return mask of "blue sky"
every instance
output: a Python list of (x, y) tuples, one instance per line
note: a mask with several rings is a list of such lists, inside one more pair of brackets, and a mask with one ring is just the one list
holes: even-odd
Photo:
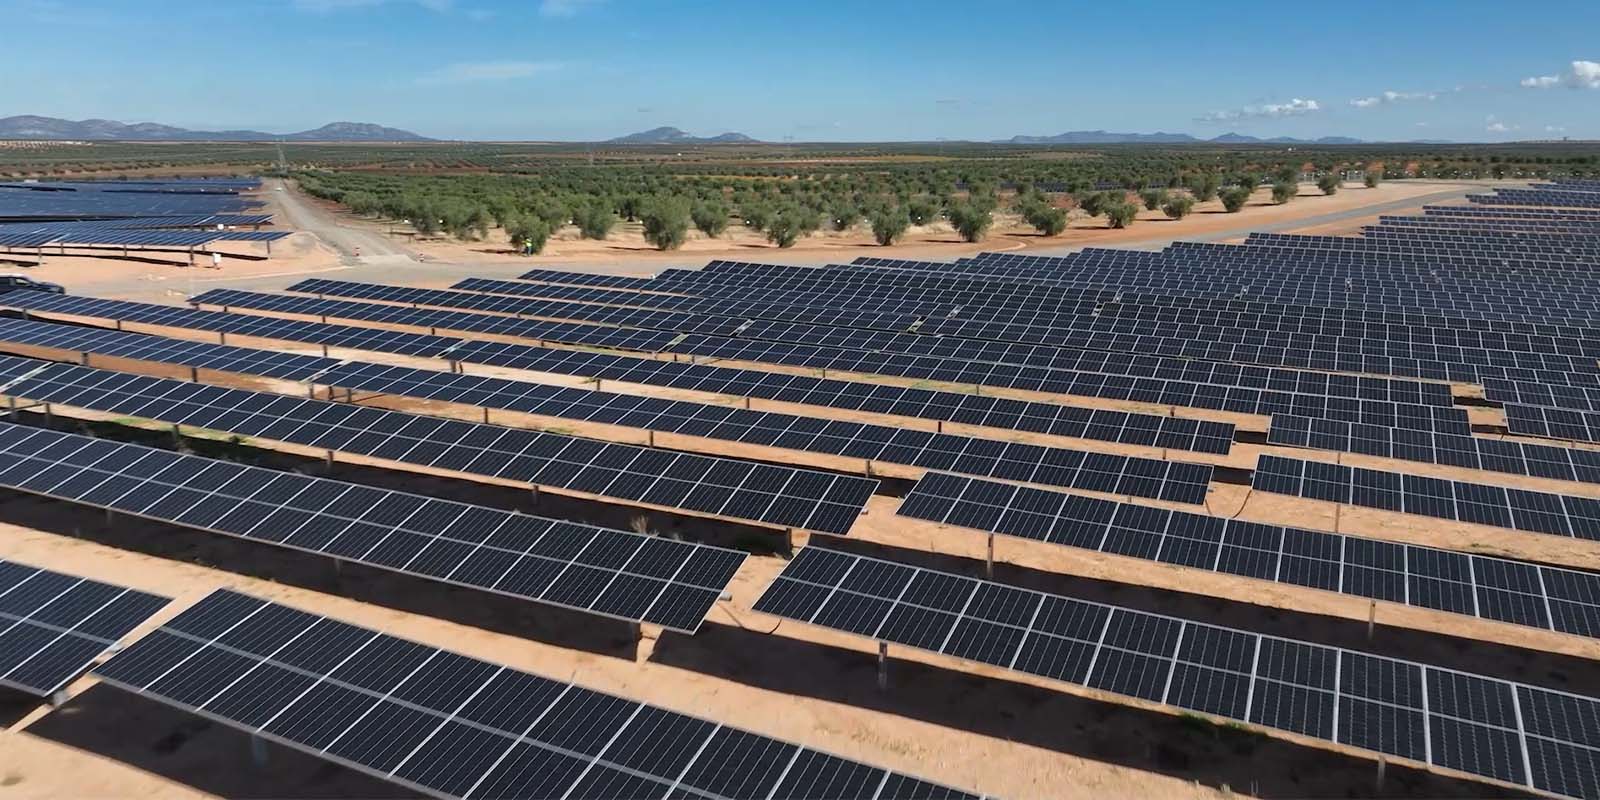
[(1600, 1), (1547, 0), (1525, 10), (1500, 1), (1304, 3), (914, 2), (717, 2), (701, 0), (0, 0), (0, 26), (12, 33), (0, 55), (0, 115), (25, 114), (289, 132), (337, 120), (370, 121), (444, 138), (590, 140), (667, 124), (705, 135), (734, 129), (766, 140), (990, 139), (1085, 129), (1188, 132), (1205, 138), (1231, 130), (1262, 136), (1348, 135), (1372, 140), (1447, 139), (1467, 141), (1600, 136)]

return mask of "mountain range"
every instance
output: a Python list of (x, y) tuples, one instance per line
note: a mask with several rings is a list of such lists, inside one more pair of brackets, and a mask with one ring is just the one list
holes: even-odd
[(700, 137), (694, 136), (678, 128), (664, 126), (607, 140), (608, 144), (722, 144), (755, 143), (760, 141), (741, 133), (729, 132), (709, 137)]
[(1184, 133), (1123, 133), (1094, 130), (1090, 131), (1074, 131), (1048, 136), (1015, 136), (1007, 140), (998, 140), (998, 143), (1019, 144), (1105, 144), (1128, 143), (1195, 143), (1250, 144), (1262, 143), (1277, 144), (1360, 144), (1363, 140), (1339, 136), (1327, 136), (1314, 139), (1301, 139), (1290, 137), (1262, 138), (1230, 132), (1208, 139), (1201, 139)]
[(0, 139), (62, 140), (201, 141), (358, 141), (362, 142), (433, 141), (411, 132), (369, 123), (335, 122), (315, 129), (286, 134), (276, 134), (250, 130), (198, 131), (154, 123), (129, 124), (101, 119), (75, 121), (41, 116), (24, 115), (0, 118)]

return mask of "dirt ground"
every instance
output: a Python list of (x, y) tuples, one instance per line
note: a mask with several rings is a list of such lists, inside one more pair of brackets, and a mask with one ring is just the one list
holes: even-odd
[[(752, 556), (696, 637), (650, 631), (637, 651), (585, 617), (357, 566), (336, 573), (324, 559), (232, 539), (103, 514), (14, 493), (0, 493), (0, 557), (174, 596), (177, 601), (156, 622), (218, 587), (228, 587), (478, 657), (723, 722), (962, 788), (1002, 797), (1174, 797), (1506, 796), (1510, 790), (1391, 763), (1380, 786), (1371, 758), (1314, 740), (1234, 729), (1089, 689), (900, 648), (891, 649), (890, 690), (877, 690), (874, 643), (756, 613), (750, 607), (785, 563), (778, 556)], [(1560, 688), (1596, 684), (1600, 644), (1594, 640), (1339, 595), (1000, 537), (995, 540), (996, 580), (1210, 622), (1426, 661)], [(72, 687), (73, 699), (55, 711), (14, 696), (0, 698), (0, 799), (74, 797), (401, 797), (406, 791), (274, 745), (260, 762), (244, 735), (84, 678)], [(676, 254), (655, 254), (622, 225), (616, 242), (557, 240), (544, 257), (497, 255), (493, 243), (414, 245), (428, 260), (395, 267), (393, 283), (440, 285), (470, 274), (515, 274), (514, 269), (558, 263), (589, 271), (648, 274), (668, 263), (720, 257), (848, 260), (862, 254), (943, 259), (985, 250), (1131, 242), (1158, 236), (1193, 236), (1345, 212), (1351, 220), (1318, 226), (1344, 232), (1364, 222), (1359, 209), (1437, 193), (1446, 185), (1396, 182), (1371, 190), (1352, 186), (1332, 197), (1304, 196), (1283, 207), (1255, 204), (1238, 214), (1198, 213), (1181, 222), (1155, 221), (1156, 211), (1122, 232), (1075, 224), (1064, 236), (1045, 240), (1003, 227), (979, 246), (960, 244), (948, 231), (923, 231), (893, 249), (867, 245), (865, 233), (817, 236), (786, 252), (738, 235), (719, 241), (695, 240)], [(1240, 484), (1218, 480), (1205, 507), (1209, 513), (1600, 569), (1600, 545), (1254, 493)], [(73, 292), (175, 302), (193, 291), (237, 283), (259, 289), (321, 271), (368, 281), (392, 265), (352, 263), (310, 235), (296, 234), (264, 261), (232, 260), (220, 271), (53, 255), (27, 274), (66, 283)], [(937, 568), (982, 575), (985, 536), (897, 516), (898, 497), (874, 497), (843, 546)], [(376, 463), (339, 465), (337, 477), (492, 505), (507, 505), (526, 492)], [(1324, 455), (1244, 443), (1223, 459), (962, 427), (960, 432), (1247, 467), (1264, 451), (1314, 458)], [(712, 454), (796, 460), (790, 453), (676, 436), (657, 444)], [(621, 510), (574, 501), (540, 512), (619, 526)], [(757, 402), (756, 407), (919, 427), (926, 421)], [(1493, 482), (1599, 497), (1599, 488), (1495, 475)], [(607, 390), (730, 403), (732, 398), (606, 382)], [(1484, 473), (1379, 461), (1369, 465), (1485, 481)], [(573, 385), (582, 379), (469, 366), (466, 371)], [(573, 422), (495, 413), (497, 423), (572, 428)], [(383, 406), (464, 416), (461, 409), (388, 399)], [(580, 432), (643, 442), (644, 431), (596, 426)], [(674, 520), (688, 538), (714, 535), (715, 522)], [(1262, 418), (1197, 413), (1259, 432)], [(232, 344), (313, 351), (303, 345), (230, 338)], [(1073, 399), (1072, 403), (1172, 413), (1173, 409)], [(337, 356), (408, 364), (406, 359), (350, 350)], [(819, 461), (816, 466), (855, 472), (855, 465)], [(193, 331), (160, 331), (199, 340), (215, 340)], [(138, 364), (95, 361), (96, 365), (129, 370)], [(241, 383), (207, 374), (206, 382)]]

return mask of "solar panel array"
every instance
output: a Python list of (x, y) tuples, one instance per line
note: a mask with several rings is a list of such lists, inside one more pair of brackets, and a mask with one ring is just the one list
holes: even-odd
[(50, 696), (88, 669), (92, 663), (169, 602), (165, 597), (0, 559), (0, 685), (39, 696)]
[(393, 571), (619, 619), (649, 622), (692, 634), (744, 560), (743, 552), (692, 544), (187, 455), (59, 432), (6, 425), (0, 427), (0, 449), (11, 463), (0, 473), (0, 486), (183, 526), (343, 559)]
[[(1235, 426), (1226, 423), (1098, 409), (1077, 408), (1054, 403), (702, 365), (589, 352), (444, 337), (276, 318), (199, 311), (149, 304), (54, 295), (21, 296), (32, 293), (0, 294), (0, 307), (130, 321), (408, 355), (447, 357), (456, 361), (691, 390), (981, 426), (1168, 449), (1224, 454), (1231, 448)], [(122, 343), (149, 355), (149, 338), (125, 333), (114, 337), (87, 329), (23, 321), (0, 321), (0, 341), (36, 344), (77, 351), (107, 352)], [(204, 345), (185, 341), (180, 352), (186, 355), (213, 352)], [(169, 361), (175, 357), (147, 355), (144, 360)]]
[(640, 503), (828, 533), (846, 534), (877, 485), (877, 481), (816, 471), (722, 459), (574, 437), (298, 398), (62, 365), (37, 368), (23, 359), (6, 359), (0, 367), (16, 376), (3, 392), (33, 400), (83, 407), (435, 468), (499, 478)]
[(754, 606), (759, 612), (1175, 707), (1267, 727), (1571, 797), (1600, 795), (1600, 702), (1585, 696), (1334, 647), (1227, 628), (1044, 593), (811, 546), (802, 549)]
[[(1207, 383), (1191, 380), (1197, 363), (1178, 358), (1162, 359), (1083, 351), (1074, 356), (1080, 365), (1103, 372), (996, 362), (957, 356), (928, 356), (785, 342), (735, 339), (725, 336), (683, 335), (671, 330), (613, 328), (577, 323), (546, 322), (498, 315), (216, 289), (190, 299), (195, 304), (404, 325), (414, 327), (488, 333), (644, 351), (902, 377), (1254, 414), (1288, 412), (1426, 429), (1466, 432), (1466, 412), (1448, 406), (1448, 388), (1434, 384), (1309, 373), (1287, 385), (1271, 384), (1272, 372), (1234, 365), (1197, 365), (1207, 378), (1231, 383)], [(582, 331), (586, 341), (562, 340), (554, 332), (558, 325), (562, 331)], [(719, 330), (742, 327), (745, 321), (717, 322)], [(595, 341), (597, 333), (609, 337), (607, 342)]]
[(1600, 575), (1511, 560), (1385, 541), (1116, 502), (946, 474), (931, 474), (918, 482), (896, 513), (911, 518), (1190, 568), (1323, 590), (1590, 637), (1600, 637)]
[(205, 598), (95, 671), (101, 680), (434, 796), (457, 798), (570, 798), (577, 800), (628, 798), (786, 798), (963, 800), (971, 795), (776, 739), (443, 650), (222, 589)]
[(344, 364), (317, 376), (318, 383), (403, 396), (496, 408), (766, 446), (1023, 481), (1194, 503), (1204, 502), (1212, 472), (1212, 466), (1043, 446), (884, 426), (579, 389), (376, 364)]
[(240, 214), (261, 205), (260, 201), (244, 198), (241, 193), (259, 189), (259, 181), (207, 182), (172, 181), (160, 183), (86, 182), (12, 183), (0, 184), (0, 246), (37, 248), (46, 245), (75, 246), (125, 246), (191, 248), (221, 240), (272, 241), (288, 235), (285, 231), (228, 231), (229, 226), (257, 226), (271, 222), (271, 214)]
[(1525, 531), (1600, 541), (1600, 499), (1557, 494), (1346, 466), (1322, 461), (1306, 461), (1263, 454), (1257, 463), (1252, 488), (1272, 493)]

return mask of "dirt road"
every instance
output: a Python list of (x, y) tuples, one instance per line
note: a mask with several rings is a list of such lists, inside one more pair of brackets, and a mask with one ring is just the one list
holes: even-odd
[(414, 260), (413, 254), (391, 239), (380, 234), (343, 225), (335, 216), (314, 205), (289, 182), (283, 179), (275, 179), (267, 183), (265, 197), (279, 223), (294, 229), (311, 232), (339, 252), (344, 264), (375, 263), (381, 260), (398, 259)]

